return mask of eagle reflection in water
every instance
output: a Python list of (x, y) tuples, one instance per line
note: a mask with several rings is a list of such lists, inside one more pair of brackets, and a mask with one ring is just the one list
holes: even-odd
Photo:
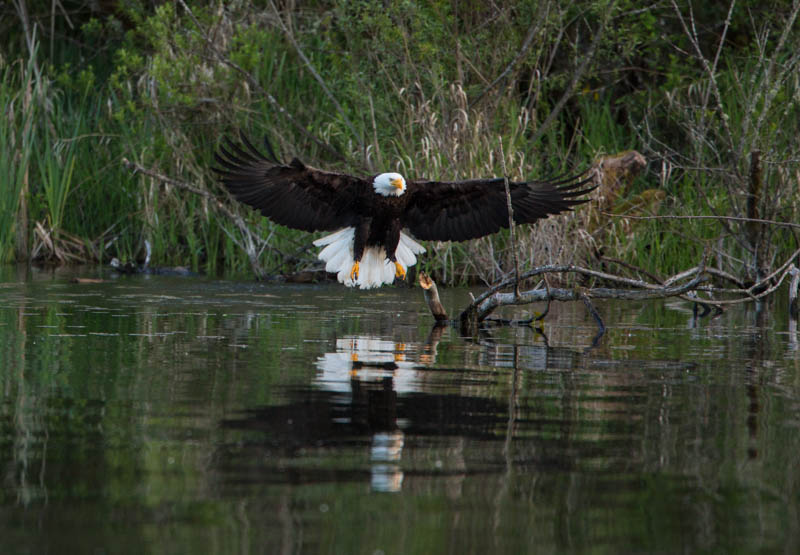
[(418, 390), (419, 374), (416, 363), (406, 360), (405, 344), (364, 336), (337, 338), (336, 352), (326, 353), (317, 360), (318, 375), (314, 382), (317, 387), (338, 394), (338, 405), (342, 410), (339, 424), (354, 424), (355, 419), (367, 426), (371, 437), (370, 457), (371, 461), (371, 487), (374, 491), (395, 492), (401, 490), (403, 479), (403, 472), (400, 464), (405, 437), (397, 418), (397, 394), (410, 393)]

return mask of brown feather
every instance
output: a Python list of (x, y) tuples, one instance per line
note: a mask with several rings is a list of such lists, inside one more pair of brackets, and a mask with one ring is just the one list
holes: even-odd
[[(420, 181), (408, 183), (407, 195), (409, 199), (404, 223), (415, 237), (422, 240), (444, 240), (461, 241), (481, 237), (508, 227), (507, 202), (502, 178), (494, 178), (455, 182)], [(590, 185), (590, 180), (576, 176), (549, 181), (509, 182), (512, 201), (512, 207), (515, 223), (523, 224), (570, 210), (574, 206), (590, 200), (582, 197), (596, 188)]]
[(361, 205), (372, 191), (372, 185), (368, 180), (343, 174), (319, 170), (306, 165), (296, 158), (287, 165), (279, 163), (271, 147), (267, 144), (268, 155), (264, 156), (243, 134), (241, 144), (227, 138), (214, 155), (219, 167), (214, 168), (224, 185), (236, 199), (257, 209), (265, 216), (282, 225), (306, 231), (330, 231), (357, 224), (358, 219), (370, 209)]

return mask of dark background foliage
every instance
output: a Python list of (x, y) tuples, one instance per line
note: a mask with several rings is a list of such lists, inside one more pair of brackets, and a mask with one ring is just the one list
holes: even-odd
[[(253, 136), (268, 135), (285, 157), (298, 155), (311, 164), (355, 172), (395, 169), (409, 176), (456, 179), (487, 175), (536, 176), (586, 167), (601, 156), (635, 148), (648, 159), (647, 172), (611, 191), (602, 192), (593, 210), (618, 213), (616, 218), (582, 210), (578, 218), (549, 221), (522, 232), (519, 247), (527, 264), (596, 259), (599, 253), (665, 276), (697, 261), (704, 251), (713, 251), (718, 267), (753, 282), (797, 249), (793, 230), (724, 220), (635, 220), (621, 216), (676, 215), (747, 216), (786, 222), (798, 221), (798, 44), (797, 1), (716, 3), (603, 1), (449, 1), (173, 2), (129, 1), (61, 2), (17, 0), (1, 4), (0, 94), (8, 116), (0, 132), (0, 178), (5, 182), (3, 207), (10, 216), (0, 220), (2, 259), (65, 262), (141, 258), (145, 239), (152, 244), (155, 264), (185, 264), (207, 272), (250, 273), (255, 263), (242, 251), (239, 231), (209, 199), (131, 171), (121, 163), (123, 158), (224, 198), (210, 171), (212, 153), (222, 136), (241, 128)], [(420, 264), (445, 281), (495, 280), (511, 269), (507, 237), (502, 233), (492, 239), (435, 248)], [(267, 273), (296, 271), (314, 265), (308, 236), (267, 222), (232, 204), (269, 243), (255, 262)], [(753, 152), (759, 152), (758, 186), (752, 180)]]

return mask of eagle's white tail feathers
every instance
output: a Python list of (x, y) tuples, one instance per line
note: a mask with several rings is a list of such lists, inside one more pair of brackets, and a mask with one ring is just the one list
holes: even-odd
[[(394, 281), (396, 271), (395, 266), (387, 257), (384, 247), (366, 247), (359, 265), (359, 274), (357, 280), (353, 281), (350, 276), (354, 264), (353, 255), (353, 248), (354, 228), (348, 227), (316, 240), (313, 244), (317, 246), (324, 246), (318, 257), (326, 263), (326, 271), (337, 274), (338, 281), (350, 287), (358, 285), (362, 289), (376, 288)], [(397, 260), (406, 270), (417, 262), (416, 254), (424, 253), (425, 248), (407, 235), (401, 232), (399, 242), (395, 254)]]
[(416, 254), (420, 254), (425, 252), (425, 248), (414, 240), (414, 239), (402, 232), (401, 232), (398, 246), (395, 252), (395, 256), (397, 260), (406, 270), (410, 267), (416, 264), (417, 259)]
[(345, 237), (348, 241), (352, 241), (354, 234), (354, 228), (350, 227), (347, 227), (313, 241), (314, 246), (321, 246), (328, 245), (337, 241)]

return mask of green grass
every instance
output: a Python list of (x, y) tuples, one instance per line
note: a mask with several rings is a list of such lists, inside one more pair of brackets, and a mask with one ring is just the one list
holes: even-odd
[[(729, 156), (719, 108), (707, 99), (709, 82), (687, 59), (658, 59), (660, 35), (638, 20), (629, 20), (621, 37), (612, 28), (593, 73), (586, 75), (557, 119), (535, 144), (531, 140), (561, 95), (582, 53), (577, 45), (553, 40), (584, 29), (571, 11), (550, 11), (528, 53), (492, 89), (487, 86), (515, 56), (527, 31), (526, 6), (513, 4), (511, 10), (486, 21), (452, 13), (449, 5), (430, 3), (376, 11), (367, 4), (333, 2), (330, 12), (315, 4), (292, 18), (293, 36), (342, 108), (330, 100), (279, 26), (259, 20), (259, 8), (225, 11), (200, 4), (194, 11), (203, 28), (217, 32), (215, 46), (250, 77), (219, 61), (192, 20), (169, 4), (131, 16), (129, 31), (118, 34), (111, 20), (85, 26), (86, 37), (106, 39), (102, 53), (86, 63), (87, 52), (74, 41), (57, 48), (59, 66), (49, 66), (43, 53), (0, 63), (0, 103), (6, 110), (0, 129), (0, 262), (53, 255), (36, 247), (35, 223), (65, 238), (58, 247), (89, 263), (142, 258), (145, 240), (152, 245), (152, 265), (182, 265), (213, 274), (253, 275), (247, 255), (234, 243), (240, 231), (207, 200), (124, 168), (123, 158), (224, 197), (210, 170), (220, 137), (241, 128), (256, 140), (267, 134), (284, 160), (296, 155), (314, 166), (365, 174), (394, 169), (412, 178), (464, 179), (506, 173), (513, 179), (537, 177), (585, 168), (598, 156), (635, 147), (656, 163), (624, 193), (629, 197), (653, 188), (666, 193), (657, 213), (742, 215), (747, 172), (746, 159)], [(791, 78), (793, 44), (786, 44), (771, 75), (768, 57), (744, 48), (724, 50), (716, 77), (729, 126), (744, 155), (756, 147), (765, 153), (763, 215), (786, 221), (798, 220), (797, 166), (798, 82)], [(707, 245), (721, 246), (733, 261), (748, 258), (741, 240), (744, 227), (705, 221), (645, 221), (626, 227), (616, 222), (595, 237), (586, 237), (580, 217), (555, 219), (517, 230), (521, 269), (556, 261), (589, 264), (595, 249), (665, 276), (696, 264)], [(485, 241), (435, 246), (420, 260), (420, 267), (447, 283), (494, 281), (514, 267), (507, 232)], [(314, 236), (276, 226), (245, 207), (233, 206), (269, 243), (258, 261), (269, 273), (285, 273), (303, 269), (314, 260), (314, 249), (306, 249)], [(639, 40), (653, 51), (653, 70), (635, 90), (617, 76), (621, 48), (633, 48)], [(774, 261), (793, 249), (793, 236), (783, 231), (771, 235)], [(754, 97), (771, 78), (778, 92)], [(341, 156), (334, 156), (311, 137), (330, 144)], [(281, 113), (265, 93), (276, 99), (292, 119)], [(583, 8), (603, 11), (601, 3)], [(15, 248), (27, 242), (27, 253)], [(662, 176), (662, 166), (675, 170)]]
[(0, 104), (3, 108), (3, 116), (0, 120), (0, 262), (7, 262), (16, 259), (16, 247), (15, 242), (19, 234), (25, 232), (20, 216), (20, 201), (27, 178), (34, 145), (34, 122), (36, 115), (36, 104), (31, 100), (31, 96), (39, 91), (34, 80), (34, 64), (31, 58), (26, 64), (22, 61), (0, 68)]
[[(76, 150), (75, 139), (64, 141), (55, 140), (45, 134), (38, 143), (41, 150), (37, 150), (40, 182), (46, 203), (47, 220), (52, 231), (55, 235), (62, 229), (67, 200), (73, 185), (73, 177), (76, 159)], [(74, 133), (66, 137), (78, 137)]]

